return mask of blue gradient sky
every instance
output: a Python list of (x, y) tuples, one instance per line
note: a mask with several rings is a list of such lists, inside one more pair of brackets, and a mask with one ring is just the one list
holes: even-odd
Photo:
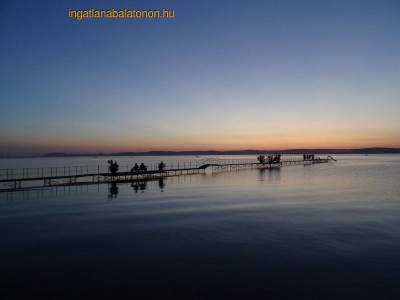
[[(93, 1), (5, 1), (0, 3), (0, 155), (36, 155), (59, 151), (73, 153), (167, 150), (231, 150), (254, 149), (400, 147), (400, 1)], [(68, 17), (68, 9), (166, 9), (175, 11), (174, 19), (85, 19), (80, 21)]]

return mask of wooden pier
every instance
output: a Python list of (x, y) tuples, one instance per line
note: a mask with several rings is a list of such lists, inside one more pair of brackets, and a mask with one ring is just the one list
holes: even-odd
[(143, 171), (132, 171), (118, 172), (115, 174), (110, 173), (107, 167), (102, 166), (92, 167), (87, 166), (71, 167), (37, 168), (9, 169), (0, 169), (0, 192), (41, 187), (76, 185), (86, 183), (117, 182), (140, 181), (175, 176), (205, 173), (207, 168), (213, 172), (229, 171), (247, 169), (263, 169), (280, 168), (284, 166), (326, 163), (336, 160), (329, 156), (324, 158), (316, 157), (312, 159), (296, 158), (284, 158), (277, 161), (257, 161), (257, 159), (228, 159), (208, 158), (202, 159), (194, 163), (176, 163), (162, 170), (154, 169)]

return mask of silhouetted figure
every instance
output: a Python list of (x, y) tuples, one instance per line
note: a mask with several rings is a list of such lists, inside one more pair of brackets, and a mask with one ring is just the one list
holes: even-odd
[(139, 168), (140, 171), (146, 171), (147, 169), (145, 165), (143, 164), (145, 163), (141, 163), (141, 164)]
[(303, 154), (303, 161), (307, 160), (306, 159), (306, 154)]
[(131, 170), (131, 173), (136, 172), (138, 172), (139, 168), (139, 167), (136, 162), (134, 166)]

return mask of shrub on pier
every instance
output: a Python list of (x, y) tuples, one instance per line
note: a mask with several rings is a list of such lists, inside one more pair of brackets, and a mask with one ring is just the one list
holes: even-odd
[(265, 162), (265, 156), (258, 156), (257, 159), (261, 164), (264, 164)]
[(163, 161), (162, 161), (158, 164), (158, 168), (160, 172), (162, 172), (166, 166), (165, 162), (164, 164)]
[(116, 175), (116, 174), (118, 170), (119, 166), (116, 161), (114, 163), (113, 160), (109, 160), (108, 162), (109, 164), (109, 171), (112, 175)]

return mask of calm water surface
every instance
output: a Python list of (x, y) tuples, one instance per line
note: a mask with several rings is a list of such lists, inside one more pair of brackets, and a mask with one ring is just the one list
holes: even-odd
[[(174, 177), (139, 184), (121, 183), (114, 187), (107, 184), (65, 187), (14, 193), (0, 193), (0, 277), (0, 299), (45, 297), (57, 299), (98, 298), (161, 299), (302, 299), (400, 299), (400, 155), (372, 155), (367, 156), (335, 156), (337, 163), (285, 167), (272, 170), (245, 170)], [(59, 159), (0, 160), (1, 168), (73, 165), (104, 164), (104, 158)], [(161, 160), (171, 163), (197, 160), (184, 157), (137, 159), (151, 164)], [(132, 164), (132, 158), (116, 158), (120, 165)]]

